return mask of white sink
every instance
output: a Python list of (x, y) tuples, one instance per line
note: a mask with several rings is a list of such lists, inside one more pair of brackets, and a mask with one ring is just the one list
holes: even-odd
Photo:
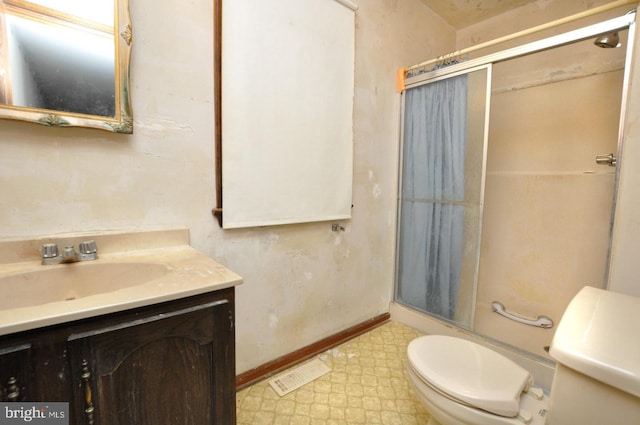
[[(242, 282), (242, 278), (204, 254), (189, 246), (188, 230), (184, 229), (141, 232), (86, 234), (0, 242), (0, 332), (0, 336), (50, 325), (54, 325), (178, 299), (235, 286)], [(42, 266), (40, 256), (40, 248), (43, 244), (54, 242), (61, 246), (77, 246), (80, 241), (94, 239), (98, 247), (98, 258), (94, 260)]]
[(75, 263), (49, 266), (42, 266), (37, 270), (32, 270), (4, 276), (0, 275), (0, 287), (6, 296), (0, 298), (0, 310), (34, 306), (55, 302), (73, 300), (89, 296), (107, 293), (134, 286), (142, 285), (166, 275), (171, 270), (167, 265), (141, 262), (126, 263), (79, 262)]

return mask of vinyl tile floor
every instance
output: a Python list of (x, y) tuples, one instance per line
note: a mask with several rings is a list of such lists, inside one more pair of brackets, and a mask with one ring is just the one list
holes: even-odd
[(409, 327), (395, 322), (388, 322), (315, 357), (325, 363), (332, 371), (281, 397), (269, 385), (270, 378), (237, 392), (237, 425), (278, 425), (332, 425), (355, 424), (414, 425), (427, 425), (430, 416), (413, 393), (406, 370), (406, 349), (409, 342), (421, 333)]

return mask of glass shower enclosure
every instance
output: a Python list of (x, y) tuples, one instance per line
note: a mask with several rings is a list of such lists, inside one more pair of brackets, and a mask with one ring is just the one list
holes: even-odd
[[(628, 64), (631, 54), (635, 15), (627, 15), (479, 58), (408, 76), (403, 95), (396, 263), (395, 301), (437, 319), (543, 359), (549, 359), (544, 349), (553, 337), (553, 322), (559, 320), (570, 299), (585, 285), (606, 287), (617, 177), (616, 161), (622, 160), (622, 128)], [(593, 37), (617, 31), (625, 48), (603, 49), (594, 46)]]
[(491, 65), (481, 67), (438, 78), (427, 84), (408, 89), (405, 94), (402, 159), (402, 190), (399, 207), (400, 225), (399, 230), (396, 297), (414, 308), (436, 315), (470, 329), (477, 280), (486, 155), (486, 147)]

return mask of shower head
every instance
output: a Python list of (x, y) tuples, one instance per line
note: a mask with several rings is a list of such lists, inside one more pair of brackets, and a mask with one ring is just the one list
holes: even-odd
[(602, 48), (616, 48), (621, 46), (619, 36), (617, 31), (613, 33), (604, 35), (597, 38), (594, 42), (595, 45)]

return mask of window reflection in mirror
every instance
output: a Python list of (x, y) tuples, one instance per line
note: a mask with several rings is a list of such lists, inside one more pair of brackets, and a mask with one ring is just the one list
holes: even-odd
[[(128, 22), (128, 3), (123, 0), (0, 0), (0, 102), (7, 113), (0, 116), (39, 122), (48, 125), (76, 125), (103, 128), (108, 130), (128, 133), (132, 132), (128, 88), (128, 70), (130, 39), (130, 26)], [(118, 26), (119, 16), (124, 16), (124, 22), (128, 27), (123, 41)], [(125, 46), (119, 50), (119, 43)]]

